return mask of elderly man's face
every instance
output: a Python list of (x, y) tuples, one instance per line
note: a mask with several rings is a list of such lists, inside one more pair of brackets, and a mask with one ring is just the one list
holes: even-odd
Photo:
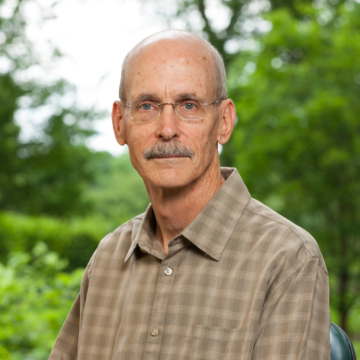
[[(163, 188), (173, 188), (185, 186), (206, 175), (210, 168), (218, 164), (217, 143), (219, 139), (219, 126), (222, 108), (222, 104), (218, 107), (213, 105), (205, 106), (206, 112), (204, 119), (193, 122), (187, 122), (181, 119), (175, 114), (171, 105), (165, 105), (162, 110), (152, 122), (138, 122), (130, 117), (130, 110), (114, 106), (113, 118), (119, 115), (120, 129), (117, 138), (120, 144), (128, 143), (130, 156), (133, 165), (142, 177), (147, 185)], [(162, 103), (176, 103), (185, 97), (194, 98), (200, 103), (210, 103), (216, 100), (215, 82), (212, 57), (207, 49), (191, 42), (184, 41), (162, 40), (149, 45), (137, 52), (131, 59), (128, 66), (126, 91), (127, 97), (127, 105), (136, 103), (140, 98)], [(160, 152), (160, 157), (151, 157)]]

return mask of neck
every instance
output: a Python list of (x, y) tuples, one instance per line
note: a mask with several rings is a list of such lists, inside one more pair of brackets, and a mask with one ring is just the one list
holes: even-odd
[(177, 188), (155, 188), (149, 184), (145, 183), (156, 219), (156, 237), (166, 253), (168, 253), (168, 244), (173, 238), (181, 233), (196, 217), (219, 189), (225, 181), (221, 176), (220, 165), (218, 162), (215, 168), (206, 172), (199, 178), (183, 187)]

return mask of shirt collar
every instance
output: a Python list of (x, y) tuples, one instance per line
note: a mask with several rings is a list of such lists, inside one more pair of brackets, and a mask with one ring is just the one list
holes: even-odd
[(125, 259), (125, 263), (130, 257), (138, 245), (143, 252), (150, 253), (159, 258), (163, 259), (166, 255), (159, 242), (156, 240), (154, 231), (155, 227), (155, 218), (151, 203), (150, 203), (145, 213), (144, 214), (139, 227), (137, 230), (134, 226), (132, 234), (131, 245)]
[[(191, 223), (185, 228), (181, 234), (209, 256), (218, 261), (243, 211), (250, 199), (250, 195), (236, 168), (221, 168), (221, 172), (226, 181), (204, 208)], [(125, 260), (127, 261), (134, 251), (138, 244), (143, 251), (151, 253), (161, 259), (165, 258), (165, 253), (156, 239), (154, 235), (154, 216), (152, 208), (150, 203), (145, 214), (138, 231), (133, 240)]]
[(238, 221), (245, 207), (250, 199), (250, 195), (237, 170), (233, 168), (222, 168), (221, 172), (226, 181), (205, 207), (194, 220), (182, 233), (189, 240), (200, 249), (213, 258), (218, 261)]

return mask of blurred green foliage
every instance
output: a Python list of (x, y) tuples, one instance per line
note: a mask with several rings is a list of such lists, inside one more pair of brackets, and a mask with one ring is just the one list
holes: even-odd
[(49, 251), (45, 243), (38, 242), (30, 252), (15, 252), (10, 254), (8, 262), (4, 264), (0, 263), (0, 360), (24, 360), (29, 359), (44, 360), (48, 358), (55, 339), (77, 295), (83, 272), (82, 268), (69, 273), (64, 273), (63, 270), (66, 266), (67, 261), (60, 259), (57, 253)]
[(56, 218), (43, 215), (33, 216), (7, 212), (0, 213), (0, 262), (7, 261), (8, 254), (14, 251), (30, 251), (38, 241), (46, 243), (50, 250), (56, 252), (60, 257), (69, 260), (66, 270), (70, 271), (79, 267), (85, 267), (100, 240), (108, 233), (112, 231), (118, 226), (144, 211), (149, 203), (148, 197), (142, 180), (131, 164), (128, 154), (115, 158), (107, 153), (100, 153), (90, 161), (96, 174), (96, 181), (89, 184), (84, 192), (84, 196), (88, 202), (92, 204), (91, 211), (88, 216), (77, 215), (70, 218)]
[[(0, 56), (1, 60), (0, 79), (0, 209), (36, 214), (44, 213), (55, 216), (68, 217), (80, 212), (86, 212), (90, 205), (83, 200), (82, 196), (85, 185), (95, 177), (89, 163), (92, 153), (85, 145), (86, 139), (93, 134), (92, 120), (100, 115), (93, 108), (83, 109), (75, 102), (76, 92), (72, 85), (61, 79), (47, 80), (46, 69), (49, 61), (56, 61), (60, 53), (50, 43), (44, 51), (50, 59), (43, 59), (40, 52), (35, 51), (34, 44), (28, 39), (26, 29), (26, 7), (30, 4), (35, 6), (38, 2), (31, 0), (0, 0)], [(27, 127), (32, 124), (34, 134), (28, 138), (22, 138), (17, 118), (21, 118)], [(42, 10), (47, 13), (55, 1), (50, 1), (47, 8)], [(34, 77), (35, 73), (43, 73), (42, 77)], [(43, 16), (50, 17), (51, 13)]]
[(7, 261), (12, 252), (17, 251), (30, 252), (37, 242), (41, 241), (46, 244), (51, 251), (55, 252), (61, 257), (67, 259), (67, 270), (73, 270), (79, 267), (85, 267), (95, 249), (103, 236), (110, 230), (108, 224), (98, 218), (81, 218), (69, 220), (65, 220), (41, 216), (38, 217), (21, 215), (9, 213), (0, 213), (0, 261), (3, 263)]
[(157, 2), (153, 0), (144, 0), (150, 3), (153, 3), (162, 19), (167, 19), (170, 28), (178, 28), (177, 24), (180, 20), (190, 32), (196, 33), (205, 38), (218, 50), (223, 57), (227, 69), (233, 61), (237, 59), (242, 51), (241, 49), (247, 46), (246, 42), (252, 39), (252, 36), (262, 32), (261, 19), (263, 13), (272, 10), (285, 9), (293, 17), (297, 19), (305, 19), (306, 15), (303, 11), (303, 6), (320, 6), (325, 5), (330, 12), (336, 12), (344, 3), (351, 4), (353, 0), (270, 0), (266, 1), (246, 0), (217, 0), (213, 1), (201, 0), (178, 0), (171, 2), (171, 6), (167, 6), (166, 1), (162, 7), (157, 7)]
[(94, 215), (103, 217), (108, 220), (112, 224), (114, 228), (135, 216), (145, 211), (150, 201), (142, 179), (132, 165), (128, 153), (122, 155), (116, 158), (107, 153), (102, 153), (100, 157), (92, 162), (96, 175), (95, 181), (88, 186), (85, 191), (85, 197), (88, 202), (92, 204), (92, 210)]

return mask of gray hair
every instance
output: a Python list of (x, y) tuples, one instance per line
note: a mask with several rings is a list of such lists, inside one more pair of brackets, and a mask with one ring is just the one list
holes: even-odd
[[(217, 49), (207, 41), (198, 36), (194, 34), (190, 33), (183, 31), (188, 34), (196, 37), (206, 45), (210, 51), (213, 60), (215, 73), (216, 87), (216, 100), (222, 100), (227, 99), (228, 95), (227, 91), (226, 78), (226, 71), (223, 59), (221, 55)], [(126, 56), (124, 60), (122, 65), (120, 85), (119, 90), (119, 98), (126, 103), (126, 77), (127, 67), (128, 61), (134, 51), (143, 41), (142, 41), (132, 49)]]

